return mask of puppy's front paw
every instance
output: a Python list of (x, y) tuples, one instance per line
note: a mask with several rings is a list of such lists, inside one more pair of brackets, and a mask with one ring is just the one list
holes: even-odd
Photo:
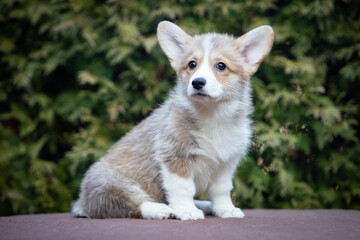
[(177, 219), (184, 220), (193, 220), (204, 219), (204, 215), (203, 211), (200, 210), (195, 207), (193, 208), (185, 209), (180, 209), (174, 210), (175, 215)]
[(245, 216), (245, 215), (241, 209), (233, 207), (233, 208), (221, 210), (216, 212), (216, 216), (223, 218), (244, 218)]

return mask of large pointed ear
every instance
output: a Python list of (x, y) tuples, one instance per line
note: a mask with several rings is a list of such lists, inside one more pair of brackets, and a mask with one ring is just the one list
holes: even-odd
[(167, 21), (163, 21), (159, 23), (157, 30), (157, 35), (159, 43), (162, 49), (169, 59), (171, 65), (175, 71), (178, 71), (181, 67), (183, 60), (185, 46), (187, 41), (191, 40), (191, 36), (184, 32), (181, 28), (174, 24)]
[(235, 40), (240, 50), (240, 55), (242, 62), (245, 71), (250, 75), (254, 74), (263, 60), (269, 53), (272, 47), (274, 38), (274, 34), (273, 29), (269, 26), (264, 25), (254, 29), (242, 36)]

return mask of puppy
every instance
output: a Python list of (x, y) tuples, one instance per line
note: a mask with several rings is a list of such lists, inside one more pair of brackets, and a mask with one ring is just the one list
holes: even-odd
[[(72, 213), (78, 217), (101, 218), (125, 218), (166, 219), (175, 217), (182, 220), (204, 219), (204, 213), (211, 213), (222, 218), (244, 218), (244, 213), (233, 205), (230, 195), (232, 188), (232, 177), (241, 158), (246, 154), (250, 141), (251, 134), (249, 114), (252, 110), (251, 93), (249, 77), (255, 73), (260, 63), (268, 54), (272, 46), (274, 36), (272, 28), (268, 26), (261, 26), (238, 38), (227, 35), (213, 33), (191, 36), (171, 22), (163, 21), (158, 25), (157, 36), (162, 49), (169, 59), (171, 65), (177, 74), (177, 82), (170, 94), (169, 99), (113, 146), (105, 156), (91, 166), (83, 179), (79, 198), (72, 207)], [(194, 196), (200, 193), (206, 193), (210, 201), (194, 201)]]

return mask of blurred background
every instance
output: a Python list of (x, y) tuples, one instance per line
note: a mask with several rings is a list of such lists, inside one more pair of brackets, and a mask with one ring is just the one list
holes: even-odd
[(77, 198), (80, 182), (87, 168), (110, 148), (112, 144), (161, 103), (175, 82), (175, 74), (157, 43), (156, 27), (161, 20), (169, 20), (176, 23), (189, 33), (221, 32), (239, 36), (260, 25), (267, 24), (273, 27), (276, 35), (273, 49), (252, 79), (255, 110), (253, 117), (253, 141), (248, 156), (242, 161), (234, 178), (233, 201), (243, 208), (331, 208), (360, 209), (360, 147), (359, 143), (360, 65), (360, 8), (357, 1), (345, 0), (319, 0), (311, 1), (297, 0), (275, 1), (271, 0), (253, 1), (177, 0), (138, 1), (104, 0), (51, 0), (1, 0), (0, 8), (0, 215), (22, 214), (69, 211), (71, 202)]

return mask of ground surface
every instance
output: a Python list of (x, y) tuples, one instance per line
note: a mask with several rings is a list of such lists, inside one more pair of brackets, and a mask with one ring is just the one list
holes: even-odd
[(44, 239), (48, 240), (67, 239), (98, 239), (102, 240), (111, 239), (169, 239), (173, 240), (182, 239), (219, 239), (223, 240), (238, 239), (288, 239), (292, 240), (303, 239), (324, 239), (328, 240), (335, 239), (345, 240), (360, 239), (360, 211), (346, 210), (245, 210), (246, 217), (242, 219), (221, 219), (213, 217), (208, 217), (204, 220), (193, 221), (163, 220), (121, 219), (96, 219), (74, 218), (69, 213), (55, 214), (24, 215), (20, 216), (0, 217), (0, 240), (15, 239)]

